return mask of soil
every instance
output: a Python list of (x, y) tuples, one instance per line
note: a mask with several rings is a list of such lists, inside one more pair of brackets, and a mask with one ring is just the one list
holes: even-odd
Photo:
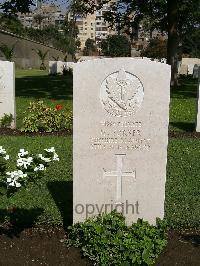
[[(64, 230), (60, 229), (48, 229), (48, 230), (32, 228), (33, 229), (27, 229), (20, 232), (20, 230), (2, 229), (0, 231), (0, 265), (3, 266), (45, 265), (60, 266), (91, 266), (95, 265), (87, 259), (82, 257), (80, 251), (74, 248), (67, 249), (65, 242), (66, 238)], [(196, 266), (200, 265), (200, 232), (196, 231), (197, 232), (191, 231), (179, 232), (171, 231), (169, 234), (169, 241), (167, 246), (156, 262), (156, 266)]]
[(32, 132), (34, 133), (28, 132), (21, 132), (20, 130), (7, 128), (0, 128), (0, 136), (31, 136), (29, 137), (38, 136), (65, 136), (72, 135), (72, 130), (65, 130), (53, 132)]

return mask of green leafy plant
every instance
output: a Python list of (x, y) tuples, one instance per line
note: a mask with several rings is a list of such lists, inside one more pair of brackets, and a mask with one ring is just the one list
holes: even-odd
[(49, 51), (48, 50), (44, 52), (42, 50), (38, 49), (31, 49), (36, 52), (39, 57), (41, 61), (40, 70), (46, 70), (45, 61), (46, 58)]
[(0, 127), (7, 128), (5, 127), (10, 127), (12, 122), (13, 122), (14, 119), (12, 114), (4, 114), (4, 115), (0, 120)]
[(12, 61), (12, 60), (14, 56), (14, 51), (16, 44), (16, 43), (14, 44), (10, 47), (7, 45), (3, 43), (1, 44), (0, 45), (0, 50), (1, 52), (4, 56), (7, 61)]
[(78, 223), (68, 228), (68, 235), (69, 239), (67, 242), (68, 246), (74, 246), (82, 249), (83, 255), (88, 257), (99, 265), (103, 266), (106, 265), (121, 265), (150, 265), (154, 264), (156, 259), (167, 244), (167, 239), (166, 231), (167, 227), (165, 221), (157, 220), (156, 226), (151, 225), (147, 222), (140, 219), (129, 227), (125, 224), (125, 218), (120, 214), (114, 211), (109, 214), (100, 215), (94, 218), (91, 218), (82, 223)]
[(49, 107), (42, 101), (38, 101), (34, 102), (31, 102), (26, 116), (23, 121), (23, 127), (20, 131), (31, 132), (37, 132), (41, 131), (46, 132), (50, 132), (62, 130), (71, 129), (72, 127), (72, 112), (68, 110), (64, 110), (62, 106), (58, 104), (53, 108)]

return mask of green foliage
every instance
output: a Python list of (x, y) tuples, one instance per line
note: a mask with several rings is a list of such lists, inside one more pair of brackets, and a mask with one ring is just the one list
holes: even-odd
[(0, 50), (1, 52), (4, 56), (7, 61), (12, 61), (12, 60), (14, 56), (14, 52), (15, 46), (17, 44), (14, 44), (10, 47), (7, 45), (3, 43), (1, 44), (0, 45)]
[(35, 51), (39, 57), (41, 61), (40, 70), (46, 70), (45, 61), (46, 58), (49, 51), (48, 50), (44, 52), (40, 49), (33, 49), (33, 51)]
[(65, 34), (72, 37), (77, 38), (79, 31), (75, 21), (68, 21), (68, 19), (65, 19), (64, 23), (63, 23), (61, 28), (62, 28), (63, 31), (64, 29)]
[[(24, 28), (22, 24), (17, 18), (12, 16), (13, 17), (2, 16), (0, 13), (0, 29), (9, 31), (11, 32), (19, 35), (36, 41), (42, 43), (53, 46), (54, 47), (61, 50), (74, 56), (76, 52), (77, 48), (79, 48), (80, 44), (80, 41), (76, 39), (75, 35), (77, 34), (77, 30), (76, 29), (69, 31), (63, 25), (64, 33), (64, 34), (60, 32), (58, 27), (56, 26), (50, 25), (43, 28), (36, 29), (32, 28)], [(43, 19), (37, 16), (35, 18), (39, 24), (40, 19)]]
[(36, 102), (31, 102), (29, 108), (27, 115), (24, 119), (23, 122), (23, 128), (20, 130), (27, 132), (37, 132), (41, 131), (46, 132), (50, 132), (62, 130), (71, 129), (72, 127), (72, 112), (70, 111), (62, 110), (62, 106), (60, 105), (56, 105), (55, 108), (47, 107), (49, 106), (45, 105), (43, 101), (38, 101)]
[(0, 120), (0, 126), (6, 128), (6, 127), (10, 127), (12, 122), (13, 122), (14, 119), (12, 114), (4, 114), (4, 115)]
[(183, 40), (182, 47), (182, 51), (185, 56), (194, 57), (199, 58), (200, 56), (200, 28), (197, 28), (190, 33), (192, 34), (188, 34), (184, 35)]
[(130, 227), (126, 226), (124, 217), (116, 212), (114, 211), (110, 214), (105, 214), (89, 219), (82, 223), (78, 223), (71, 227), (69, 227), (68, 241), (68, 245), (77, 247), (81, 249), (84, 255), (95, 261), (99, 265), (128, 265), (152, 265), (167, 243), (166, 238), (166, 223), (159, 220), (157, 220), (157, 225), (153, 226), (148, 223), (140, 219)]
[(20, 35), (23, 35), (24, 33), (24, 29), (22, 23), (15, 17), (10, 17), (4, 16), (0, 14), (0, 29), (12, 32), (13, 33)]
[(141, 56), (142, 56), (154, 59), (158, 59), (167, 58), (167, 42), (168, 41), (164, 40), (157, 38), (156, 38), (151, 40), (150, 39), (149, 45), (142, 51)]
[(89, 56), (96, 55), (98, 53), (97, 48), (95, 44), (95, 41), (92, 39), (87, 39), (85, 43), (85, 46), (83, 51), (83, 55), (85, 56)]
[(130, 56), (131, 52), (131, 45), (129, 41), (126, 36), (122, 35), (109, 35), (106, 40), (102, 41), (101, 47), (102, 49), (102, 53), (107, 56), (116, 57), (126, 57)]
[(0, 7), (3, 11), (4, 14), (8, 16), (16, 16), (18, 12), (24, 13), (28, 13), (29, 12), (29, 8), (33, 3), (33, 1), (31, 0), (25, 0), (27, 1), (21, 0), (12, 0), (8, 1), (5, 1), (2, 5), (1, 3)]

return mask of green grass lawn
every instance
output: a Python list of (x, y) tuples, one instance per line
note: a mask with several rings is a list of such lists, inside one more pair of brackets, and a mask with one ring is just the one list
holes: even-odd
[[(12, 159), (9, 166), (11, 171), (16, 169), (16, 157), (20, 148), (24, 148), (33, 154), (42, 153), (44, 149), (54, 146), (60, 158), (60, 161), (55, 163), (49, 167), (44, 178), (39, 180), (37, 184), (31, 183), (27, 187), (22, 189), (11, 198), (11, 206), (19, 209), (22, 217), (18, 223), (29, 224), (33, 222), (49, 224), (50, 223), (56, 225), (69, 224), (71, 220), (72, 196), (72, 185), (70, 181), (72, 180), (72, 137), (8, 137), (0, 137), (1, 142), (7, 151), (7, 153), (11, 155)], [(6, 207), (6, 197), (1, 197), (0, 206), (0, 215)]]
[[(44, 179), (35, 184), (30, 184), (26, 189), (22, 189), (12, 200), (12, 206), (18, 207), (19, 223), (33, 224), (32, 222), (66, 226), (71, 223), (72, 215), (72, 137), (1, 137), (0, 145), (2, 144), (12, 156), (15, 156), (20, 148), (24, 148), (34, 153), (41, 153), (44, 148), (54, 146), (62, 160), (49, 168)], [(200, 143), (198, 139), (169, 139), (166, 193), (166, 199), (165, 214), (171, 226), (180, 227), (199, 227), (200, 215), (200, 165), (199, 161), (200, 155)], [(35, 70), (19, 70), (16, 75), (17, 117), (17, 125), (19, 129), (22, 124), (23, 113), (27, 108), (30, 101), (41, 98), (51, 105), (58, 103), (65, 105), (72, 109), (72, 80), (70, 76), (48, 76), (47, 72)], [(171, 97), (170, 116), (170, 129), (177, 131), (190, 131), (194, 130), (197, 82), (189, 79), (185, 79), (183, 84), (176, 90), (172, 91)], [(0, 217), (3, 216), (6, 206), (5, 197), (0, 202)], [(15, 167), (15, 162), (12, 161), (10, 168)]]
[(190, 132), (195, 130), (196, 111), (197, 99), (197, 80), (194, 80), (190, 78), (185, 78), (181, 80), (181, 85), (175, 89), (171, 90), (171, 94), (170, 115), (170, 125), (169, 129), (175, 131), (186, 132)]

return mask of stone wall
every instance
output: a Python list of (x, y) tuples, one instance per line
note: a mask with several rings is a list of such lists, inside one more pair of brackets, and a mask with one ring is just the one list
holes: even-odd
[[(60, 61), (64, 59), (64, 53), (61, 51), (50, 46), (42, 44), (32, 40), (21, 37), (12, 33), (1, 30), (0, 31), (0, 43), (3, 43), (11, 47), (14, 43), (15, 44), (15, 48), (13, 61), (15, 62), (17, 68), (25, 68), (23, 69), (32, 68), (39, 68), (41, 63), (41, 62), (37, 54), (33, 49), (39, 49), (43, 51), (44, 52), (48, 50), (49, 52), (46, 59), (45, 64), (48, 69), (49, 61), (55, 60), (52, 58), (60, 56), (59, 57)], [(0, 51), (0, 60), (5, 60), (4, 56), (3, 56)], [(68, 55), (67, 61), (72, 61), (72, 59), (70, 55)]]

